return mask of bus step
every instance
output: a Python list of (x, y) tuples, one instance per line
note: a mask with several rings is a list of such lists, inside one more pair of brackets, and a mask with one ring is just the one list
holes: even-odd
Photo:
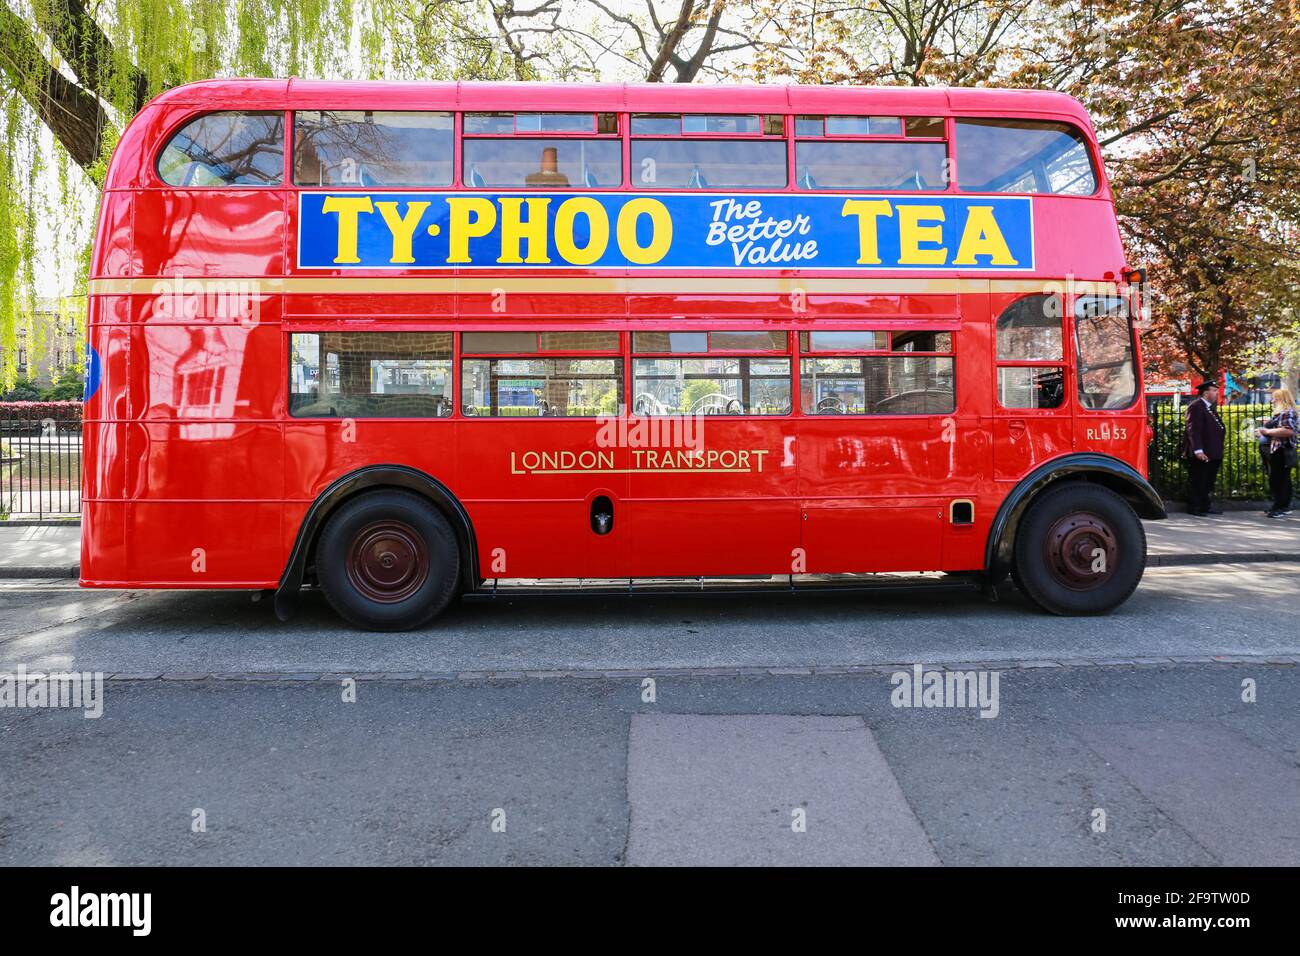
[(837, 591), (887, 592), (942, 589), (976, 590), (977, 582), (970, 576), (947, 575), (939, 572), (893, 573), (827, 574), (611, 579), (550, 578), (542, 579), (488, 579), (475, 591), (468, 592), (465, 597), (473, 599), (489, 599), (497, 596), (554, 595), (630, 596), (637, 595), (706, 593), (712, 594), (765, 592), (810, 593)]

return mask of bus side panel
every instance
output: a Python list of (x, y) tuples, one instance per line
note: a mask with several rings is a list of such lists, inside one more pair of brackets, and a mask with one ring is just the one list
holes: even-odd
[(1148, 422), (1146, 415), (1142, 413), (1143, 403), (1139, 394), (1138, 404), (1132, 409), (1100, 413), (1094, 410), (1081, 408), (1077, 411), (1075, 449), (1079, 451), (1095, 451), (1131, 463), (1140, 474), (1146, 475), (1147, 430)]
[[(1073, 409), (1077, 380), (1071, 334), (1072, 325), (1067, 315), (1062, 317), (1061, 359), (1052, 366), (1062, 368), (1064, 399), (1058, 408), (1004, 408), (997, 398), (998, 387), (996, 377), (991, 382), (994, 405), (993, 429), (995, 474), (997, 480), (1004, 483), (1002, 494), (1008, 493), (1014, 484), (1044, 462), (1071, 452), (1074, 447)], [(992, 292), (989, 297), (990, 316), (993, 322), (1013, 303), (1027, 294), (1022, 292)], [(990, 341), (987, 363), (991, 366), (997, 365), (996, 342)]]
[(180, 188), (145, 190), (135, 194), (135, 218), (136, 254), (144, 276), (161, 276), (174, 282), (179, 278), (283, 276), (284, 272), (284, 217), (285, 192), (274, 189), (251, 189)]
[(131, 580), (153, 586), (196, 588), (235, 587), (256, 588), (273, 587), (279, 580), (286, 558), (280, 543), (281, 506), (279, 502), (221, 502), (140, 501), (129, 503), (126, 516), (130, 545), (127, 569)]
[(131, 308), (130, 424), (126, 431), (126, 494), (132, 503), (126, 512), (129, 573), (134, 580), (163, 586), (206, 587), (229, 586), (260, 587), (277, 580), (286, 557), (282, 545), (280, 505), (284, 490), (280, 343), (277, 296), (261, 296), (254, 316), (248, 296), (216, 282), (200, 290), (170, 285), (157, 295), (136, 296)]
[(283, 482), (283, 441), (280, 427), (273, 423), (197, 422), (178, 424), (151, 422), (132, 424), (127, 434), (128, 454), (132, 463), (130, 497), (134, 500), (165, 501), (194, 501), (199, 508), (206, 502), (279, 501)]
[(809, 573), (939, 570), (940, 566), (945, 500), (937, 496), (949, 457), (944, 415), (920, 417), (812, 417), (799, 423), (801, 482), (806, 517), (802, 534)]
[(663, 466), (665, 451), (684, 452), (690, 449), (632, 449), (634, 472), (631, 477), (632, 576), (666, 576), (791, 574), (800, 542), (800, 518), (797, 494), (796, 422), (791, 418), (779, 417), (730, 420), (724, 416), (705, 416), (700, 432), (705, 456), (716, 454), (709, 472)]
[[(1109, 272), (1111, 283), (1118, 277), (1126, 261), (1112, 201), (1107, 197), (1087, 198), (1038, 194), (1033, 199), (1036, 274), (1057, 277), (1073, 276), (1073, 282), (1102, 279)], [(1071, 284), (1062, 278), (1049, 280), (1059, 288), (1068, 288)]]
[[(948, 459), (943, 465), (941, 481), (947, 495), (944, 511), (943, 571), (979, 570), (984, 567), (986, 538), (1005, 491), (993, 480), (993, 449), (991, 433), (995, 373), (987, 357), (991, 354), (991, 332), (987, 286), (984, 291), (964, 293), (960, 300), (962, 325), (956, 341), (957, 357), (956, 362), (957, 412), (952, 418), (951, 440), (947, 449)], [(974, 507), (972, 524), (957, 524), (952, 521), (951, 503), (963, 499), (970, 500)]]
[[(131, 330), (131, 417), (137, 421), (180, 421), (200, 423), (273, 422), (280, 418), (284, 377), (278, 324), (268, 320), (250, 329), (234, 324), (136, 324)], [(274, 312), (274, 303), (267, 303), (265, 311)], [(192, 430), (189, 434), (197, 438), (202, 431)]]
[(123, 296), (90, 296), (88, 311), (88, 341), (95, 354), (89, 360), (98, 367), (98, 384), (83, 404), (82, 451), (82, 529), (80, 575), (83, 582), (98, 580), (123, 580), (126, 565), (125, 496), (127, 465), (126, 437), (129, 388), (129, 329), (116, 323), (129, 313), (129, 301)]
[[(628, 557), (633, 527), (628, 500), (628, 449), (600, 444), (601, 423), (592, 419), (483, 419), (458, 422), (456, 456), (460, 464), (460, 479), (452, 487), (469, 512), (477, 542), (481, 576), (488, 578), (617, 578), (629, 576)], [(597, 534), (592, 525), (593, 502), (600, 495), (612, 502), (613, 526), (609, 534)]]
[(286, 418), (284, 422), (285, 448), (285, 495), (288, 500), (311, 503), (335, 480), (361, 468), (377, 465), (401, 465), (424, 472), (445, 485), (454, 486), (458, 470), (453, 421), (443, 418), (398, 420), (355, 418)]
[(109, 190), (103, 194), (90, 275), (97, 277), (114, 278), (138, 275), (140, 270), (133, 251), (133, 217), (135, 192)]

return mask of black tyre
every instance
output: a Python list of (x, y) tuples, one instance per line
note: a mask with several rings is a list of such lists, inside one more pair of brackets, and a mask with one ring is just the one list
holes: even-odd
[(316, 553), (317, 580), (329, 603), (347, 622), (364, 629), (386, 631), (408, 630), (426, 623), (443, 610), (456, 594), (460, 571), (460, 554), (455, 535), (446, 518), (427, 500), (404, 491), (388, 490), (367, 493), (347, 502), (329, 519), (318, 541)]
[(1142, 524), (1129, 504), (1118, 494), (1102, 486), (1080, 482), (1070, 482), (1044, 492), (1031, 506), (1017, 532), (1014, 551), (1016, 582), (1029, 599), (1048, 612), (1060, 615), (1106, 614), (1125, 601), (1133, 593), (1141, 579), (1146, 564), (1146, 540)]
[(1034, 606), (1038, 606), (1027, 590), (1024, 583), (1021, 578), (1018, 567), (1013, 558), (1010, 573), (1011, 578), (1016, 588)]

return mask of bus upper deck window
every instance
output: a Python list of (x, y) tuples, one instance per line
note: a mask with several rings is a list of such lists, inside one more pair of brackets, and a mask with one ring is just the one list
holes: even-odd
[(631, 131), (633, 135), (669, 136), (703, 134), (748, 136), (767, 135), (784, 135), (784, 115), (727, 114), (634, 113), (631, 118)]
[(965, 118), (955, 121), (959, 186), (964, 191), (991, 192), (1047, 193), (1082, 196), (1091, 195), (1096, 191), (1098, 182), (1083, 134), (1069, 124), (1008, 119)]
[(224, 186), (278, 186), (282, 180), (284, 156), (284, 115), (280, 112), (214, 112), (199, 117), (186, 124), (169, 139), (158, 160), (157, 171), (163, 182), (175, 186), (219, 187)]
[(617, 113), (602, 113), (470, 112), (463, 115), (463, 133), (470, 135), (494, 135), (562, 133), (618, 134)]
[(616, 113), (487, 113), (475, 112), (463, 114), (463, 185), (472, 188), (609, 188), (622, 186), (622, 153)]
[(781, 188), (787, 184), (786, 145), (782, 140), (740, 139), (665, 138), (661, 139), (633, 139), (631, 145), (631, 161), (633, 181), (636, 185), (651, 188), (707, 189), (714, 188)]
[(1087, 409), (1121, 409), (1129, 407), (1137, 396), (1133, 335), (1129, 319), (1128, 299), (1120, 296), (1083, 296), (1075, 301), (1075, 314), (1080, 403)]
[(742, 134), (756, 134), (760, 132), (760, 120), (758, 115), (738, 114), (734, 115), (724, 114), (685, 114), (682, 118), (682, 132), (687, 133)]
[(453, 115), (445, 112), (339, 111), (301, 111), (294, 113), (294, 178), (297, 185), (324, 186), (347, 185), (372, 186), (446, 186), (452, 184), (453, 154)]
[(593, 188), (620, 186), (622, 180), (621, 147), (618, 139), (468, 138), (463, 141), (465, 186), (472, 187)]
[(796, 145), (796, 182), (803, 189), (876, 189), (913, 191), (946, 189), (945, 173), (946, 145), (941, 142), (873, 141), (799, 141)]

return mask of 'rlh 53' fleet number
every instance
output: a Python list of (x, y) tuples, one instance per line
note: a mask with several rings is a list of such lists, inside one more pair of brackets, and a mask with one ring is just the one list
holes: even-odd
[(1099, 427), (1086, 429), (1086, 439), (1092, 441), (1122, 441), (1128, 439), (1128, 428), (1122, 425), (1107, 423), (1103, 423)]

